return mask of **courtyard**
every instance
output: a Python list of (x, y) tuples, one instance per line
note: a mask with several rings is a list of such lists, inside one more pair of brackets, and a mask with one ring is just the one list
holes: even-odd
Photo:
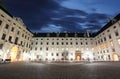
[(120, 79), (120, 63), (118, 62), (106, 62), (90, 63), (43, 63), (27, 62), (11, 62), (13, 63), (5, 64), (0, 64), (0, 79)]

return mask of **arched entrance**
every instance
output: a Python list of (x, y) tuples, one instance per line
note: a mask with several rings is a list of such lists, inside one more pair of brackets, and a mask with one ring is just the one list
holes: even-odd
[(119, 59), (118, 54), (114, 53), (113, 56), (113, 61), (119, 61)]
[(80, 61), (81, 59), (81, 52), (80, 51), (76, 51), (75, 55), (75, 59), (76, 61)]
[(16, 45), (12, 47), (10, 53), (10, 58), (12, 62), (17, 60), (18, 50), (18, 46)]
[(80, 61), (80, 56), (77, 56), (77, 59), (75, 60)]

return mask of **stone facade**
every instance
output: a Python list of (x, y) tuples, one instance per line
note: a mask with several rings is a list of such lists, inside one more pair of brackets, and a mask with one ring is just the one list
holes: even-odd
[(0, 42), (0, 57), (4, 59), (11, 58), (13, 62), (15, 59), (15, 62), (17, 58), (19, 60), (23, 60), (25, 59), (25, 55), (26, 53), (29, 54), (31, 45), (31, 41), (33, 34), (29, 31), (28, 30), (20, 18), (14, 17), (8, 14), (4, 11), (1, 8), (0, 11), (0, 39), (1, 37)]

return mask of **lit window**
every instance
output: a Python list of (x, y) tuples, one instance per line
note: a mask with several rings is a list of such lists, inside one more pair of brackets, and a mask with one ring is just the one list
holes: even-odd
[(113, 48), (113, 42), (110, 42), (110, 44)]
[(120, 39), (118, 39), (118, 43), (120, 46)]
[(108, 48), (108, 43), (106, 43), (106, 48)]

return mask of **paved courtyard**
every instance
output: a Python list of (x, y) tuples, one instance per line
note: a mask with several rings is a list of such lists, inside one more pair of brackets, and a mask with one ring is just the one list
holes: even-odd
[(85, 63), (75, 64), (71, 63), (70, 65), (70, 63), (54, 64), (49, 64), (51, 63), (45, 64), (37, 63), (21, 62), (14, 62), (16, 63), (4, 64), (0, 64), (0, 79), (120, 79), (120, 63), (116, 62), (99, 63)]

